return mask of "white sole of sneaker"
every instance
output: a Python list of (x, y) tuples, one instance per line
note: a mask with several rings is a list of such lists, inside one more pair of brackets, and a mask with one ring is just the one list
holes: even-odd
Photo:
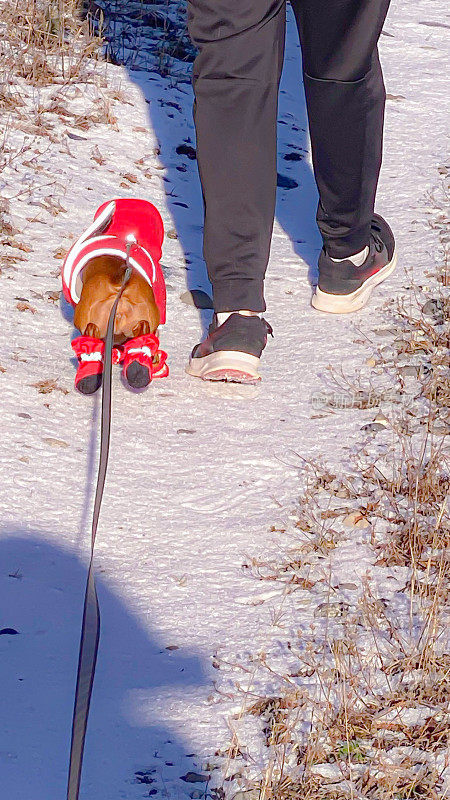
[(397, 253), (395, 249), (392, 259), (380, 270), (375, 274), (366, 280), (363, 285), (352, 293), (345, 295), (334, 295), (324, 292), (317, 287), (311, 301), (312, 306), (317, 310), (330, 313), (341, 314), (350, 313), (359, 310), (365, 306), (369, 299), (374, 288), (392, 273), (396, 266), (397, 262)]
[(204, 380), (215, 381), (222, 381), (253, 384), (259, 382), (261, 378), (258, 372), (259, 358), (249, 354), (237, 351), (219, 351), (201, 358), (191, 358), (189, 363), (186, 368), (187, 373)]

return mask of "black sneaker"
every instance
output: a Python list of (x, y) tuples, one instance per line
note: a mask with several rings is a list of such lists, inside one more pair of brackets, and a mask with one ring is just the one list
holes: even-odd
[(263, 319), (256, 316), (245, 316), (238, 313), (232, 313), (222, 325), (218, 326), (215, 314), (207, 338), (193, 349), (186, 372), (203, 380), (236, 382), (241, 383), (256, 383), (261, 380), (258, 370), (260, 356), (267, 342), (267, 334), (272, 332), (270, 325)]
[(373, 289), (394, 271), (397, 260), (394, 236), (391, 229), (385, 220), (379, 215), (375, 214), (372, 221), (368, 255), (362, 266), (355, 266), (349, 259), (337, 263), (332, 261), (323, 248), (319, 258), (319, 282), (312, 299), (312, 306), (321, 311), (333, 313), (347, 313), (361, 309), (368, 301)]

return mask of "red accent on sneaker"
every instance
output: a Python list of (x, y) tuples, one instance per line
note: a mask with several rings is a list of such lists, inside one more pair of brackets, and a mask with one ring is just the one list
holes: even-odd
[(384, 268), (383, 265), (377, 265), (379, 266), (375, 266), (373, 270), (368, 273), (365, 278), (365, 280), (366, 280), (371, 277), (377, 273), (383, 268)]

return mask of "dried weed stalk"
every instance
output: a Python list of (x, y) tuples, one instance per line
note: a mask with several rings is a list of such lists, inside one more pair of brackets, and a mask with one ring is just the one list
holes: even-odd
[[(427, 370), (417, 371), (414, 400), (390, 422), (391, 442), (383, 451), (363, 447), (346, 477), (338, 477), (319, 465), (305, 464), (308, 479), (285, 555), (272, 561), (252, 559), (244, 566), (256, 579), (282, 586), (282, 597), (314, 609), (314, 622), (297, 630), (283, 618), (276, 630), (276, 643), (252, 658), (253, 675), (261, 680), (245, 692), (241, 686), (242, 711), (236, 725), (223, 786), (226, 796), (264, 800), (439, 800), (450, 795), (450, 564), (449, 467), (446, 448), (450, 389), (449, 358), (450, 304), (445, 291), (449, 284), (447, 255), (448, 219), (440, 212), (437, 220), (445, 256), (433, 276), (433, 297), (425, 302), (419, 286), (410, 309), (398, 303), (391, 314), (397, 329), (396, 352), (426, 360)], [(350, 541), (358, 531), (364, 545), (371, 548), (373, 567), (360, 578), (360, 586), (332, 579), (333, 552)], [(258, 756), (237, 723), (247, 716), (259, 720), (264, 753)], [(383, 369), (405, 389), (397, 358), (381, 354)], [(257, 693), (255, 685), (270, 685), (270, 694)]]

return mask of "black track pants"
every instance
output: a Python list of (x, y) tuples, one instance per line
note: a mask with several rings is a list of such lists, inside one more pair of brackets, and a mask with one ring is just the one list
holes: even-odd
[[(276, 130), (279, 84), (284, 57), (286, 0), (188, 0), (188, 27), (191, 38), (200, 51), (193, 65), (194, 112), (197, 140), (197, 157), (204, 202), (204, 255), (213, 288), (215, 311), (245, 310), (264, 311), (263, 283), (269, 255), (275, 208), (276, 180)], [(317, 220), (326, 247), (331, 257), (342, 258), (364, 249), (367, 243), (381, 161), (385, 90), (376, 46), (390, 0), (292, 0), (302, 46), (304, 78), (315, 175), (320, 197)]]

